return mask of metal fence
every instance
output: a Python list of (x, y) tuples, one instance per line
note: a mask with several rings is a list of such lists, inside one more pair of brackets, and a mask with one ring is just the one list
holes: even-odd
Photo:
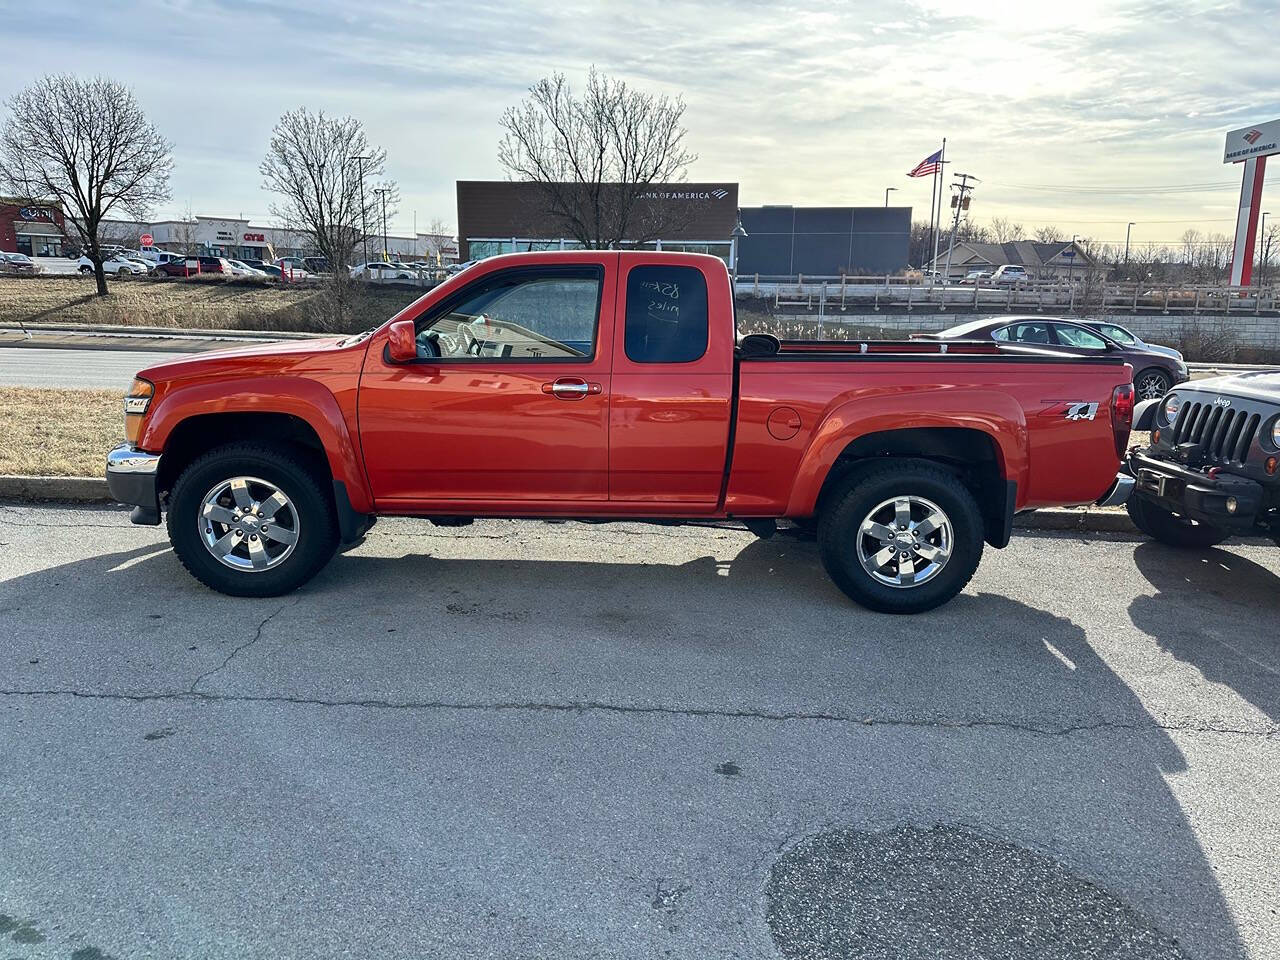
[(1164, 285), (1136, 282), (1088, 283), (1068, 280), (1026, 281), (1000, 285), (983, 282), (941, 284), (903, 276), (857, 277), (776, 277), (738, 275), (736, 282), (736, 296), (764, 299), (781, 312), (803, 311), (822, 315), (829, 311), (866, 310), (904, 312), (920, 311), (995, 312), (1085, 312), (1171, 315), (1175, 314), (1280, 315), (1280, 286), (1269, 285), (1265, 287)]

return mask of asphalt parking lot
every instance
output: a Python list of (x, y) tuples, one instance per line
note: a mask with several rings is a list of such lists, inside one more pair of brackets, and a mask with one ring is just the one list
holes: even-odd
[(265, 601), (213, 595), (184, 575), (160, 530), (130, 527), (123, 512), (55, 507), (0, 506), (0, 770), (0, 956), (29, 958), (236, 957), (1280, 957), (1280, 639), (1280, 550), (1256, 544), (1187, 555), (1133, 539), (1023, 533), (1007, 551), (989, 551), (970, 589), (945, 608), (917, 618), (888, 618), (855, 608), (825, 579), (811, 543), (715, 529), (489, 523), (453, 530), (388, 519), (297, 595)]

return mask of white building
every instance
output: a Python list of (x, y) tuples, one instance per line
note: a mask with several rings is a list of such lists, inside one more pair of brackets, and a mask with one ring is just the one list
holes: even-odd
[[(155, 247), (165, 251), (270, 261), (286, 256), (308, 256), (316, 253), (304, 235), (279, 227), (253, 225), (248, 219), (196, 216), (189, 220), (166, 220), (147, 223), (131, 221), (106, 221), (103, 226), (103, 241), (137, 249), (143, 234), (150, 234)], [(387, 256), (393, 260), (418, 261), (434, 259), (435, 253), (440, 250), (444, 262), (456, 262), (457, 245), (453, 238), (441, 238), (419, 233), (416, 237), (387, 236)], [(382, 259), (382, 236), (370, 236), (367, 243), (369, 260)], [(364, 258), (363, 245), (357, 249), (356, 259)]]

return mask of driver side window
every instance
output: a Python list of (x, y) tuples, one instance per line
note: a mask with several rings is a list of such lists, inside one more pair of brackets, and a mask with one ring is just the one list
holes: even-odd
[(417, 341), (419, 357), (466, 361), (519, 360), (587, 360), (595, 355), (603, 271), (597, 266), (560, 268), (524, 269), (500, 272), (474, 282), (418, 324)]

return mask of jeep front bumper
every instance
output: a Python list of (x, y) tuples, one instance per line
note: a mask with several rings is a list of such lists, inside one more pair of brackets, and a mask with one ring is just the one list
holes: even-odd
[(106, 461), (106, 478), (110, 494), (116, 501), (135, 506), (129, 517), (134, 524), (155, 525), (160, 524), (160, 511), (157, 488), (157, 476), (161, 455), (142, 452), (129, 443), (122, 443), (108, 453)]
[(1169, 511), (1219, 528), (1241, 532), (1253, 529), (1264, 500), (1263, 486), (1256, 481), (1232, 474), (1220, 473), (1213, 477), (1173, 462), (1157, 459), (1136, 451), (1129, 456), (1128, 467), (1136, 481), (1133, 495), (1150, 501)]

